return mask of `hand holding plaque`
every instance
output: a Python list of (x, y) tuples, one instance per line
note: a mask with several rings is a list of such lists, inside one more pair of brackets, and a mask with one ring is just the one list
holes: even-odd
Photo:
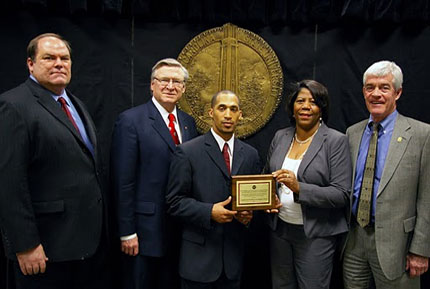
[(266, 175), (246, 175), (232, 176), (232, 210), (238, 211), (245, 210), (260, 210), (277, 209), (275, 180), (272, 174)]

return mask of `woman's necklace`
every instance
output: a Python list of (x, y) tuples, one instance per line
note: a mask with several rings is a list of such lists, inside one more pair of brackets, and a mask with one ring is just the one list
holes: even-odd
[(319, 126), (318, 129), (308, 138), (302, 141), (298, 139), (297, 134), (298, 133), (295, 133), (294, 138), (296, 142), (300, 145), (308, 143), (315, 135), (318, 132)]

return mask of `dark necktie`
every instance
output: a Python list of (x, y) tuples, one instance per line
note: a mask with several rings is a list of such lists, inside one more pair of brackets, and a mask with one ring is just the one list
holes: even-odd
[(372, 129), (372, 135), (370, 140), (369, 147), (364, 170), (357, 213), (357, 221), (361, 227), (365, 227), (370, 223), (371, 213), (372, 199), (374, 178), (375, 174), (376, 154), (377, 149), (378, 133), (379, 125), (373, 122)]
[(175, 129), (174, 120), (175, 122), (175, 117), (174, 115), (170, 113), (168, 116), (169, 120), (169, 130), (175, 144), (178, 145), (180, 144), (178, 135)]
[(63, 111), (64, 111), (71, 122), (77, 131), (80, 136), (80, 132), (78, 127), (69, 110), (65, 99), (63, 97), (59, 97), (58, 100), (61, 104), (61, 107)]
[(223, 147), (223, 152), (222, 150), (223, 154), (224, 160), (226, 164), (227, 168), (229, 174), (231, 174), (230, 169), (230, 156), (228, 151), (229, 147), (227, 143), (225, 143)]

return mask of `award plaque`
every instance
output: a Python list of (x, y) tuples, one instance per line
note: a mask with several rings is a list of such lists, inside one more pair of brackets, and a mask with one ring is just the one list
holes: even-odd
[(238, 211), (243, 210), (262, 210), (276, 208), (276, 200), (275, 193), (276, 195), (275, 179), (270, 173), (265, 175), (244, 175), (232, 176), (232, 210)]

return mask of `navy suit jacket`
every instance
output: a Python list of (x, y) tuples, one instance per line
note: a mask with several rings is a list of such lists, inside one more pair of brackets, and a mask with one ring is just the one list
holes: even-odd
[(29, 78), (26, 82), (0, 96), (0, 224), (8, 257), (14, 259), (16, 253), (32, 248), (41, 243), (50, 262), (84, 259), (94, 254), (99, 244), (102, 229), (103, 217), (102, 184), (100, 177), (95, 126), (83, 104), (69, 92), (67, 93), (77, 110), (85, 126), (89, 138), (94, 146), (95, 152), (93, 156), (60, 106), (53, 98), (51, 93)]
[[(165, 255), (168, 235), (166, 231), (168, 224), (165, 211), (165, 195), (171, 157), (176, 148), (166, 124), (151, 99), (144, 104), (128, 110), (119, 115), (115, 125), (113, 139), (111, 156), (114, 187), (117, 199), (119, 235), (124, 236), (137, 233), (139, 240), (139, 255), (159, 257)], [(178, 119), (181, 130), (183, 143), (197, 135), (194, 119), (182, 111), (177, 110)]]
[[(300, 187), (300, 193), (295, 201), (301, 204), (303, 217), (305, 235), (310, 238), (315, 237), (331, 236), (348, 231), (346, 216), (349, 203), (349, 195), (352, 176), (352, 168), (349, 153), (348, 139), (345, 135), (322, 124), (313, 139), (298, 169), (297, 177)], [(284, 160), (294, 136), (295, 130), (294, 126), (277, 131), (273, 138), (268, 155), (265, 171), (268, 173), (281, 169)], [(272, 229), (275, 231), (278, 219), (278, 215), (273, 216)]]
[[(169, 178), (167, 200), (169, 214), (180, 219), (183, 224), (183, 228), (180, 258), (180, 274), (182, 278), (198, 282), (212, 282), (218, 279), (223, 271), (229, 279), (239, 279), (242, 271), (242, 259), (244, 254), (245, 226), (234, 219), (231, 223), (220, 224), (211, 220), (211, 213), (213, 204), (227, 199), (231, 194), (231, 178), (229, 174), (221, 151), (213, 135), (209, 132), (204, 135), (194, 139), (178, 147), (172, 160)], [(232, 175), (240, 175), (259, 174), (261, 170), (258, 152), (252, 147), (236, 139), (234, 145), (232, 171)]]

